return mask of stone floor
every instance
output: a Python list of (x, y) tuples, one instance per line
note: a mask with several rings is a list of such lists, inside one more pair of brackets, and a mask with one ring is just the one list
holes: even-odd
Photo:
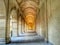
[(25, 36), (15, 37), (11, 37), (11, 42), (20, 42), (18, 43), (23, 42), (33, 42), (40, 41), (44, 41), (44, 37), (37, 35), (32, 35), (34, 36), (30, 35), (32, 36)]
[(8, 44), (2, 43), (4, 41), (0, 42), (0, 45), (54, 45), (51, 43), (47, 43), (42, 36), (36, 35), (32, 36), (31, 34), (31, 36), (27, 36), (15, 37), (11, 37), (11, 43)]
[(1, 45), (54, 45), (52, 43), (42, 42), (31, 42), (27, 43), (16, 43), (4, 44), (0, 44)]

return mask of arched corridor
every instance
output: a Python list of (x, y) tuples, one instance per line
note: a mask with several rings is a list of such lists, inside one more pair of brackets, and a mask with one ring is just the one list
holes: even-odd
[[(47, 2), (46, 1), (34, 0), (6, 0), (8, 1), (4, 0), (3, 0), (5, 5), (5, 10), (6, 16), (5, 14), (6, 18), (5, 21), (6, 19), (5, 24), (6, 22), (5, 26), (6, 26), (5, 30), (6, 28), (5, 33), (5, 39), (6, 43), (12, 42), (16, 42), (14, 43), (19, 42), (35, 42), (40, 41), (38, 42), (42, 41), (45, 42), (43, 41), (48, 41), (48, 28), (47, 23), (48, 25), (47, 18), (47, 12), (46, 14), (47, 8), (46, 9), (47, 5)], [(43, 11), (43, 9), (44, 9), (44, 10)], [(45, 30), (45, 31), (44, 32), (44, 30)]]
[[(14, 43), (19, 42), (35, 42), (40, 41), (38, 42), (42, 41), (45, 42), (43, 41), (48, 41), (48, 34), (47, 30), (48, 32), (47, 21), (47, 12), (46, 14), (47, 8), (46, 9), (47, 5), (47, 2), (46, 1), (34, 0), (6, 0), (8, 1), (4, 0), (3, 0), (5, 5), (5, 10), (6, 16), (5, 14), (6, 18), (5, 21), (6, 19), (5, 23), (6, 22), (5, 26), (6, 26), (5, 30), (6, 28), (5, 33), (5, 42), (7, 43), (12, 42), (16, 42)], [(45, 29), (45, 33), (44, 31)], [(43, 9), (44, 9), (44, 10), (43, 11)]]
[[(40, 28), (37, 28), (39, 26), (40, 27), (40, 14), (39, 13), (40, 11), (39, 11), (40, 9), (39, 9), (39, 4), (40, 4), (39, 0), (35, 1), (34, 0), (26, 0), (26, 1), (24, 0), (20, 2), (18, 2), (18, 0), (16, 0), (16, 2), (12, 4), (14, 4), (17, 3), (18, 6), (18, 9), (17, 6), (15, 5), (9, 8), (10, 9), (9, 16), (10, 18), (9, 22), (10, 24), (7, 25), (10, 25), (10, 40), (11, 42), (31, 42), (31, 41), (42, 41), (43, 40), (44, 41), (45, 40), (43, 35), (41, 36), (41, 34), (38, 33), (38, 30), (40, 30)], [(10, 4), (10, 3), (9, 3)], [(10, 5), (9, 6), (10, 6)], [(46, 22), (45, 23), (46, 23)]]
[(52, 45), (52, 44), (56, 45), (60, 45), (60, 39), (59, 41), (60, 34), (59, 36), (60, 32), (59, 30), (60, 28), (60, 22), (59, 24), (60, 20), (59, 21), (60, 17), (59, 13), (60, 15), (59, 11), (60, 12), (59, 0), (0, 0), (0, 43), (3, 44), (1, 43), (11, 45), (18, 45), (16, 44), (21, 45)]

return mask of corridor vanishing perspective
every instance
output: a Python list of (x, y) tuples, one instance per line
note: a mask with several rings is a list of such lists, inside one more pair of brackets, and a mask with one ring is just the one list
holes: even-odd
[[(0, 29), (1, 29), (0, 32), (1, 30), (0, 36), (1, 34), (0, 38), (0, 42), (5, 44), (12, 45), (13, 44), (14, 45), (18, 45), (16, 44), (20, 45), (18, 44), (23, 45), (54, 45), (51, 43), (50, 42), (54, 42), (54, 40), (52, 38), (51, 40), (51, 33), (53, 35), (51, 32), (55, 32), (54, 31), (48, 32), (52, 29), (54, 29), (49, 27), (51, 27), (49, 23), (52, 22), (50, 23), (54, 22), (50, 20), (53, 20), (50, 18), (54, 17), (52, 15), (53, 8), (52, 7), (54, 6), (51, 6), (52, 1), (50, 0), (0, 0), (0, 6), (1, 4), (0, 11), (0, 21), (1, 19), (0, 24), (1, 24)], [(53, 40), (53, 41), (50, 41), (52, 40)]]
[[(23, 0), (23, 1), (22, 0), (19, 2), (19, 0), (16, 0), (16, 2), (15, 3), (17, 4), (17, 6), (15, 5), (15, 6), (11, 7), (11, 10), (10, 10), (10, 35), (11, 37), (10, 37), (10, 40), (11, 42), (32, 42), (32, 41), (36, 41), (37, 42), (37, 41), (44, 41), (44, 37), (42, 37), (41, 35), (38, 34), (37, 30), (40, 30), (40, 28), (39, 29), (37, 28), (37, 25), (40, 25), (40, 23), (39, 23), (40, 22), (40, 15), (39, 15), (40, 9), (39, 9), (39, 3), (41, 3), (39, 2), (40, 0)], [(39, 17), (38, 16), (39, 16)], [(38, 21), (39, 21), (39, 22)], [(39, 26), (40, 27), (40, 26)]]
[[(16, 43), (16, 42), (19, 42), (20, 43), (20, 42), (40, 42), (40, 41), (42, 42), (43, 41), (44, 42), (44, 41), (48, 41), (48, 32), (47, 31), (48, 31), (48, 27), (47, 27), (47, 13), (46, 12), (47, 12), (47, 1), (44, 2), (44, 1), (40, 1), (40, 0), (8, 0), (6, 1), (4, 0), (5, 6), (6, 7), (6, 31), (5, 31), (6, 33), (5, 33), (5, 41), (6, 41), (6, 43), (9, 43), (10, 42), (13, 43), (13, 42)], [(44, 32), (44, 30), (46, 31)], [(42, 5), (43, 5), (43, 6)], [(44, 9), (44, 10), (43, 10)], [(46, 33), (45, 33), (46, 32)]]
[[(40, 0), (13, 0), (12, 2), (11, 0), (8, 0), (8, 6), (7, 7), (8, 10), (7, 10), (7, 19), (6, 22), (7, 22), (6, 26), (8, 27), (6, 28), (6, 43), (9, 43), (9, 42), (37, 42), (37, 41), (48, 41), (48, 32), (47, 32), (48, 30), (47, 24), (49, 24), (47, 23), (47, 13), (46, 12), (47, 12), (47, 9), (46, 8), (47, 8), (47, 4), (46, 3), (47, 3), (47, 1), (44, 2), (45, 3), (43, 8), (44, 10), (43, 11), (40, 8), (42, 8), (42, 6), (41, 5), (43, 5), (43, 3), (40, 3)], [(42, 32), (45, 29), (46, 33), (45, 32)], [(11, 5), (11, 4), (13, 4)], [(43, 23), (43, 22), (45, 22)], [(45, 8), (45, 9), (44, 8)]]

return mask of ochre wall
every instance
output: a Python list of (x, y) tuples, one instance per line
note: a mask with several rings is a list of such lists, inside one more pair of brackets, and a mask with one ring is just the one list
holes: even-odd
[(6, 11), (5, 6), (3, 0), (0, 0), (0, 38), (4, 38), (5, 36), (5, 31), (6, 19)]
[[(55, 45), (60, 45), (60, 0), (51, 0), (51, 11), (49, 16), (48, 27), (49, 32), (48, 33), (49, 41), (53, 43)], [(48, 5), (50, 3), (49, 1)], [(50, 10), (49, 7), (48, 10)]]

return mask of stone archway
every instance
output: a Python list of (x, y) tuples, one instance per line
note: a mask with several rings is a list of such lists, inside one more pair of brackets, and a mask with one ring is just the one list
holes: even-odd
[[(36, 32), (36, 30), (39, 31), (39, 32), (36, 33), (40, 35), (40, 28), (39, 28), (40, 26), (37, 26), (38, 28), (37, 30), (35, 25), (36, 18), (39, 13), (38, 12), (39, 9), (41, 8), (38, 6), (39, 3), (38, 3), (38, 1), (37, 2), (32, 0), (28, 0), (26, 1), (26, 0), (23, 1), (21, 3), (17, 3), (18, 6), (15, 8), (19, 10), (20, 14), (19, 16), (22, 16), (25, 22), (24, 23), (27, 25), (27, 26), (24, 25), (26, 27), (28, 26), (28, 29), (26, 29), (24, 30), (24, 28), (22, 28), (22, 32), (24, 32), (25, 33), (26, 32), (26, 33)], [(46, 28), (44, 28), (46, 26), (45, 24), (46, 24), (46, 20), (45, 21), (46, 17), (44, 17), (44, 16), (47, 16), (42, 14), (43, 16), (40, 18), (43, 19), (41, 20), (43, 22), (42, 20), (44, 20), (45, 23), (40, 24), (42, 25), (42, 28), (44, 28), (44, 29), (42, 29), (44, 31), (44, 29), (46, 29)], [(9, 32), (7, 33), (8, 34), (8, 38), (10, 40), (10, 37), (8, 33), (10, 33), (10, 30), (6, 32)], [(43, 35), (46, 36), (46, 34), (43, 32)], [(37, 24), (39, 25), (38, 23), (40, 23), (40, 22), (36, 23)], [(42, 13), (46, 10), (42, 11)], [(8, 23), (9, 23), (9, 20), (8, 20)], [(9, 26), (9, 25), (6, 25)], [(22, 33), (22, 34), (24, 34)], [(44, 8), (45, 8), (45, 7)], [(43, 8), (42, 9), (43, 9)], [(46, 13), (46, 12), (45, 13)], [(8, 16), (9, 17), (9, 16)], [(43, 18), (42, 17), (43, 17)], [(8, 18), (9, 19), (9, 18)], [(23, 21), (22, 21), (23, 22)], [(24, 31), (23, 30), (24, 30)], [(21, 34), (21, 33), (20, 33)], [(21, 36), (21, 35), (20, 36)]]

